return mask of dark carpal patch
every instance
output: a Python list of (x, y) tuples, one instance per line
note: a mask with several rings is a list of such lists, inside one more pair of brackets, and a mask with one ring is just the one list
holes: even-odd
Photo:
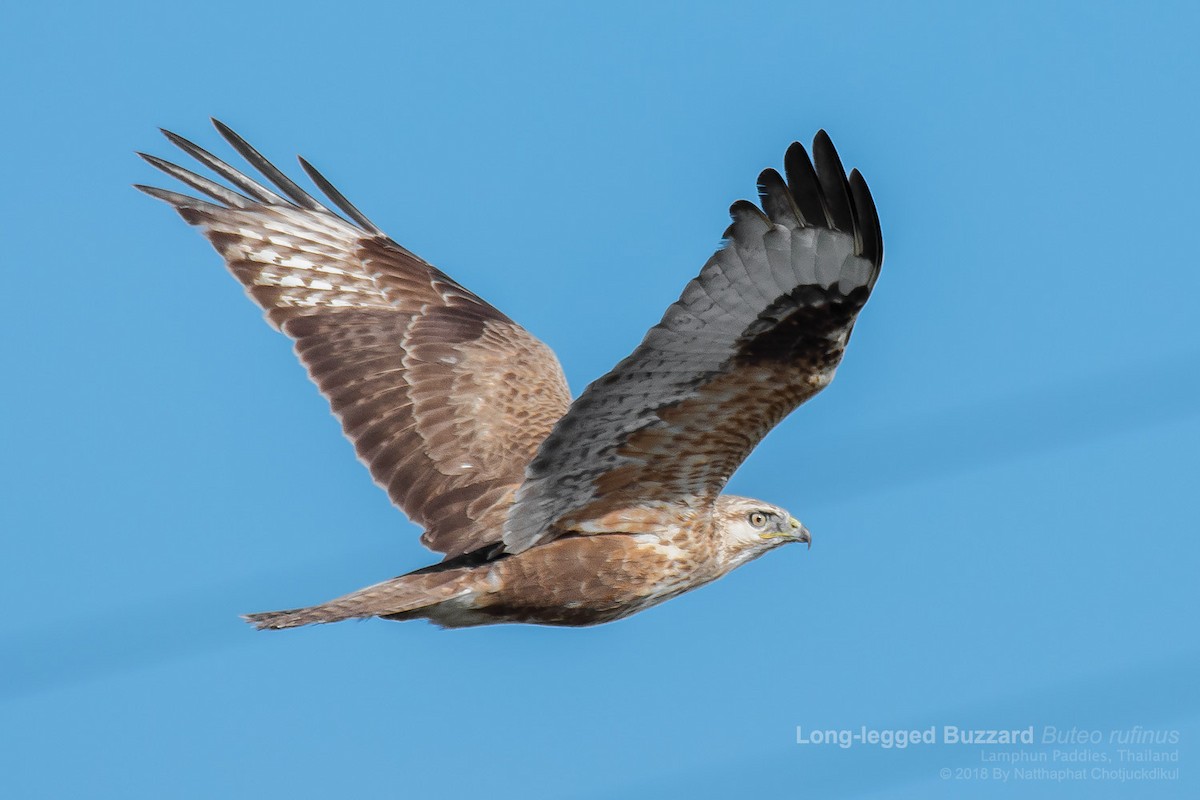
[(801, 286), (779, 300), (748, 328), (738, 342), (736, 361), (740, 364), (751, 364), (768, 361), (792, 364), (803, 362), (822, 369), (834, 366), (840, 360), (843, 349), (839, 336), (844, 331), (848, 336), (858, 312), (866, 301), (869, 291), (866, 287), (857, 287), (847, 296), (815, 286)]
[[(785, 178), (771, 168), (758, 175), (760, 207), (744, 200), (732, 204), (723, 243), (632, 353), (573, 402), (555, 354), (500, 311), (383, 233), (305, 160), (300, 163), (326, 197), (315, 198), (226, 126), (216, 123), (219, 133), (267, 180), (265, 185), (182, 137), (167, 133), (169, 140), (228, 186), (151, 155), (145, 161), (209, 199), (139, 185), (201, 229), (269, 322), (287, 335), (374, 479), (423, 531), (421, 540), (446, 560), (314, 606), (247, 616), (260, 628), (281, 628), (353, 618), (427, 619), (450, 628), (509, 621), (582, 627), (618, 619), (703, 585), (786, 541), (809, 541), (807, 532), (782, 509), (722, 493), (730, 476), (772, 427), (831, 381), (855, 321), (879, 274), (884, 248), (875, 206), (860, 173), (845, 170), (827, 135), (818, 132), (811, 153), (794, 143), (784, 157)], [(763, 535), (768, 516), (776, 527)]]
[(828, 137), (821, 132), (814, 141), (815, 169), (802, 145), (793, 144), (785, 156), (786, 181), (773, 169), (758, 178), (762, 209), (744, 200), (733, 204), (724, 243), (631, 355), (586, 389), (538, 449), (505, 527), (505, 543), (516, 552), (553, 538), (556, 521), (610, 508), (633, 498), (611, 495), (615, 487), (631, 493), (643, 485), (654, 500), (669, 503), (699, 496), (711, 499), (767, 430), (827, 383), (842, 355), (846, 338), (878, 275), (882, 259), (882, 245), (874, 204), (856, 172), (848, 179)]

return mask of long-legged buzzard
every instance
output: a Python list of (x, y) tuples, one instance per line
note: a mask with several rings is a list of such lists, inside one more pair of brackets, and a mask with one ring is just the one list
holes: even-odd
[(761, 501), (720, 494), (731, 474), (772, 427), (831, 381), (855, 322), (878, 276), (883, 253), (877, 213), (865, 182), (856, 170), (847, 177), (827, 134), (818, 132), (810, 156), (798, 142), (786, 150), (785, 177), (768, 168), (758, 178), (761, 207), (736, 201), (724, 243), (633, 353), (573, 400), (553, 351), (488, 303), (385, 235), (302, 158), (300, 164), (341, 215), (311, 196), (219, 121), (219, 133), (276, 188), (269, 188), (178, 135), (165, 136), (234, 189), (159, 158), (142, 157), (212, 201), (147, 186), (137, 188), (174, 206), (187, 222), (200, 227), (271, 324), (288, 336), (375, 480), (413, 521), (424, 526), (423, 543), (446, 556), (444, 561), (313, 607), (248, 615), (256, 627), (274, 629), (372, 616), (398, 620), (424, 618), (448, 627), (510, 622), (581, 626), (616, 620), (707, 583), (784, 543), (810, 541), (809, 533), (788, 511)]

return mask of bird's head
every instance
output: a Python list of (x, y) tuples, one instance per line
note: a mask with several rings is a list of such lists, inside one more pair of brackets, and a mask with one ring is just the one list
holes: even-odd
[(811, 536), (808, 530), (785, 510), (777, 506), (755, 499), (722, 494), (717, 500), (715, 512), (718, 533), (721, 537), (727, 569), (732, 569), (745, 563), (780, 545), (796, 542), (803, 542), (811, 546)]

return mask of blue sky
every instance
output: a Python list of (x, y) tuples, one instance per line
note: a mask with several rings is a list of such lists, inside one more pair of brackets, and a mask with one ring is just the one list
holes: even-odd
[[(1188, 4), (779, 4), (438, 6), (214, 3), (9, 6), (2, 22), (5, 306), (0, 588), (5, 656), (0, 664), (0, 795), (15, 797), (647, 797), (1180, 797), (1200, 791), (1196, 481), (1200, 440), (1199, 274), (1192, 251), (1197, 210), (1197, 12)], [(292, 173), (302, 152), (382, 228), (514, 317), (556, 349), (576, 393), (626, 354), (714, 249), (734, 199), (753, 196), (756, 175), (822, 126), (872, 185), (886, 240), (885, 268), (834, 385), (778, 428), (734, 477), (730, 489), (785, 505), (814, 531), (814, 547), (778, 551), (718, 583), (620, 623), (584, 631), (510, 626), (454, 632), (374, 621), (256, 635), (237, 614), (318, 601), (430, 562), (413, 529), (372, 484), (280, 336), (267, 329), (202, 237), (129, 184), (160, 179), (132, 151), (172, 155), (158, 125), (221, 149), (208, 116), (219, 116)], [(796, 745), (796, 729), (928, 726), (1179, 730), (1177, 779), (1150, 782), (942, 779), (939, 771), (980, 767), (980, 748)]]

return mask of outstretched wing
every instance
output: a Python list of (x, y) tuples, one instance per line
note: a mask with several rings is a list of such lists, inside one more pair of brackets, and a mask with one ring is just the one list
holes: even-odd
[(847, 178), (829, 137), (821, 130), (812, 145), (816, 169), (801, 144), (793, 144), (785, 156), (786, 180), (769, 168), (758, 178), (763, 210), (744, 200), (733, 204), (725, 242), (630, 356), (585, 390), (539, 448), (505, 526), (505, 549), (515, 553), (570, 530), (606, 531), (605, 515), (616, 513), (611, 526), (617, 532), (628, 522), (626, 509), (665, 504), (702, 508), (714, 501), (735, 469), (774, 425), (831, 381), (857, 316), (876, 281), (882, 261), (882, 239), (876, 211), (864, 180), (856, 170)]
[(373, 477), (412, 520), (426, 528), (421, 541), (450, 557), (499, 540), (503, 521), (538, 445), (571, 402), (559, 363), (550, 349), (489, 304), (384, 235), (302, 158), (302, 167), (353, 225), (318, 202), (227, 127), (213, 120), (223, 137), (283, 194), (270, 190), (184, 138), (164, 131), (169, 140), (235, 187), (238, 192), (166, 161), (142, 154), (149, 163), (217, 202), (211, 202), (152, 187), (136, 187), (173, 205), (188, 223), (199, 226), (273, 326), (294, 339), (297, 354), (326, 398)]

